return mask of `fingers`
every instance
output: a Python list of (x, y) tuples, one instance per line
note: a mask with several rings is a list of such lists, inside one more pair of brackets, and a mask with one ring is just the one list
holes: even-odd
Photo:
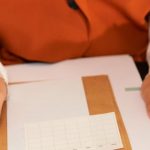
[(4, 101), (2, 96), (0, 94), (0, 116), (1, 114), (1, 113), (3, 102)]
[(5, 81), (1, 76), (0, 79), (0, 100), (5, 100), (7, 96), (7, 85)]
[(150, 103), (148, 103), (147, 105), (146, 103), (146, 108), (149, 119), (150, 117)]
[(141, 87), (141, 95), (145, 103), (147, 111), (148, 116), (150, 117), (150, 75), (148, 75), (144, 80)]
[(6, 101), (7, 91), (7, 86), (3, 78), (0, 77), (0, 113), (1, 115), (2, 106), (5, 99)]
[[(143, 100), (144, 100), (146, 106), (146, 110), (149, 117), (150, 119), (150, 99), (148, 97), (150, 96), (143, 96)], [(146, 93), (146, 95), (147, 95), (147, 94)]]

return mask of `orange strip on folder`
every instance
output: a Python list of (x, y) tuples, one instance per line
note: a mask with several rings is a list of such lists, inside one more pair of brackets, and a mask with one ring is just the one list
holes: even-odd
[(115, 100), (114, 95), (112, 91), (111, 85), (107, 76), (105, 75), (101, 75), (99, 76), (94, 76), (84, 77), (82, 78), (86, 96), (90, 114), (98, 114), (111, 112), (115, 112), (116, 117), (120, 133), (122, 141), (124, 148), (118, 150), (132, 150), (127, 133), (122, 119), (117, 105)]

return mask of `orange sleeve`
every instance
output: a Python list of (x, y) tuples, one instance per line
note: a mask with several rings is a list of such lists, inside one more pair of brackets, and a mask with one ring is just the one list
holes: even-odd
[(132, 19), (137, 23), (139, 23), (137, 24), (144, 26), (142, 25), (146, 26), (147, 22), (146, 24), (146, 17), (150, 11), (150, 0), (130, 0), (128, 4), (127, 5), (126, 9), (127, 13), (131, 18)]

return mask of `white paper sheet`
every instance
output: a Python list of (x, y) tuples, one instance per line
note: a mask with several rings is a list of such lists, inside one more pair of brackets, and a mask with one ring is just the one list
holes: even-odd
[[(140, 87), (142, 82), (134, 63), (131, 57), (127, 55), (121, 55), (119, 56), (97, 57), (93, 58), (89, 58), (70, 60), (54, 64), (26, 64), (22, 65), (10, 66), (7, 69), (10, 81), (11, 82), (33, 81), (38, 80), (43, 80), (47, 79), (51, 80), (58, 80), (67, 79), (74, 80), (74, 84), (78, 84), (81, 76), (94, 75), (107, 74), (111, 82), (116, 100), (118, 104), (125, 126), (127, 130), (132, 147), (133, 150), (150, 150), (150, 144), (148, 139), (150, 139), (150, 120), (147, 115), (144, 103), (140, 95), (140, 91), (127, 91), (124, 89), (131, 87)], [(47, 119), (62, 118), (66, 116), (68, 117), (71, 116), (88, 115), (87, 106), (84, 99), (80, 100), (85, 96), (78, 94), (79, 90), (83, 91), (79, 84), (77, 86), (75, 96), (78, 95), (78, 99), (74, 98), (60, 103), (59, 101), (54, 102), (48, 100), (44, 101), (39, 98), (43, 96), (50, 91), (45, 91), (43, 87), (49, 87), (46, 85), (39, 85), (39, 83), (32, 83), (28, 84), (23, 84), (13, 85), (9, 86), (10, 96), (8, 103), (8, 150), (24, 150), (25, 144), (22, 139), (23, 139), (23, 126), (25, 122), (33, 121), (31, 122), (43, 121)], [(41, 88), (41, 93), (33, 89), (37, 87), (36, 86)], [(60, 111), (56, 110), (54, 106), (58, 106)], [(69, 91), (71, 89), (68, 87)], [(35, 103), (37, 104), (35, 108)]]
[(10, 99), (8, 101), (8, 150), (25, 150), (24, 132), (23, 127), (25, 123), (29, 122), (33, 122), (33, 123), (37, 122), (50, 120), (55, 119), (62, 119), (66, 117), (74, 117), (84, 115), (89, 115), (87, 104), (85, 96), (84, 90), (81, 79), (65, 79), (63, 80), (57, 80), (47, 81), (35, 83), (21, 84), (17, 85), (13, 85), (9, 87), (9, 95)]
[[(104, 74), (108, 74), (109, 76), (114, 78), (113, 80), (118, 82), (122, 84), (123, 82), (123, 86), (133, 86), (134, 82), (134, 86), (139, 85), (140, 77), (138, 73), (137, 75), (137, 70), (135, 66), (131, 57), (127, 55), (119, 55), (117, 56), (97, 57), (86, 58), (82, 58), (64, 61), (52, 64), (33, 63), (29, 64), (14, 65), (8, 66), (6, 68), (8, 73), (9, 83), (37, 81), (51, 79), (49, 80), (58, 79), (81, 78), (79, 77), (83, 76), (93, 75)], [(124, 76), (124, 79), (128, 77), (126, 76), (129, 75), (129, 71), (130, 69), (130, 74), (136, 73), (136, 77), (135, 75), (133, 81), (132, 77), (127, 79), (129, 80), (125, 80), (121, 81)]]
[(105, 150), (103, 149), (111, 150), (118, 149), (123, 147), (115, 115), (114, 113), (107, 113), (105, 114), (79, 117), (62, 119), (49, 121), (45, 122), (31, 123), (25, 124), (25, 132), (26, 150)]

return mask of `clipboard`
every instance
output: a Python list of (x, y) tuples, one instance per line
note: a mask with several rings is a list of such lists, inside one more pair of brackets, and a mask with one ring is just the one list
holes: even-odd
[[(126, 130), (117, 105), (113, 93), (109, 79), (107, 75), (100, 75), (98, 76), (90, 76), (82, 77), (83, 84), (87, 101), (89, 112), (89, 114), (98, 114), (102, 113), (115, 112), (118, 125), (122, 141), (124, 148), (118, 150), (132, 150)], [(2, 114), (0, 122), (0, 149), (3, 150), (8, 150), (7, 147), (7, 104), (6, 101), (3, 107)]]
[(88, 106), (89, 113), (92, 115), (93, 114), (98, 114), (111, 112), (115, 112), (116, 118), (118, 125), (122, 141), (124, 148), (118, 149), (121, 150), (132, 150), (131, 145), (129, 141), (128, 135), (123, 122), (119, 109), (115, 100), (115, 99), (112, 88), (107, 75), (102, 75), (100, 76), (95, 76), (83, 77), (82, 79), (84, 87), (86, 97)]

